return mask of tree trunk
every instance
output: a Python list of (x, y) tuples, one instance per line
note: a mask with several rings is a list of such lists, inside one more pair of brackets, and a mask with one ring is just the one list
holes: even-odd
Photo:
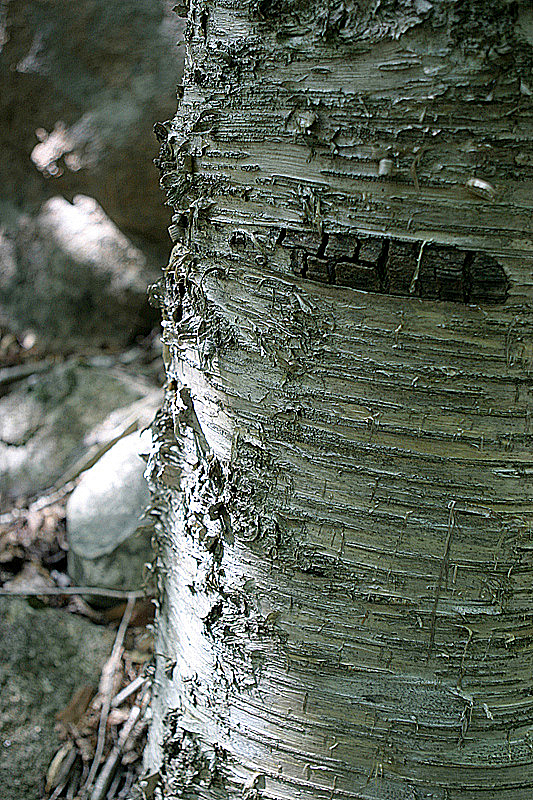
[(158, 523), (158, 659), (148, 764), (159, 771), (159, 796), (210, 799), (530, 800), (533, 791), (532, 436), (532, 91), (533, 16), (529, 4), (474, 0), (360, 0), (192, 0), (188, 21), (188, 52), (182, 98), (174, 121), (158, 127), (162, 181), (175, 212), (171, 234), (176, 242), (165, 276), (153, 292), (163, 308), (167, 393), (149, 466)]

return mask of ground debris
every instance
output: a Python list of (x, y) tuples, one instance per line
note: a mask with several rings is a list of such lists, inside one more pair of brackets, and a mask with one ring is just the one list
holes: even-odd
[[(147, 725), (146, 712), (150, 695), (149, 665), (153, 650), (152, 634), (145, 627), (127, 627), (128, 619), (133, 613), (133, 602), (123, 616), (111, 655), (102, 668), (99, 687), (96, 694), (90, 686), (81, 686), (74, 693), (70, 701), (57, 716), (56, 730), (63, 743), (54, 756), (48, 769), (45, 794), (41, 800), (58, 800), (65, 797), (74, 800), (124, 800), (142, 772), (142, 759)], [(144, 660), (139, 659), (139, 653), (144, 653)]]
[[(41, 589), (57, 586), (64, 588), (70, 581), (66, 573), (68, 544), (66, 540), (65, 515), (66, 492), (62, 496), (52, 497), (50, 503), (43, 506), (34, 503), (26, 507), (15, 508), (0, 518), (0, 584), (3, 589), (20, 590)], [(57, 597), (54, 602), (58, 603)]]
[(112, 653), (103, 664), (98, 688), (85, 683), (76, 688), (66, 706), (57, 714), (56, 731), (61, 744), (51, 760), (43, 780), (44, 791), (40, 800), (115, 800), (126, 799), (142, 771), (142, 760), (147, 724), (146, 713), (150, 692), (150, 666), (153, 653), (153, 637), (149, 626), (153, 619), (153, 605), (149, 597), (140, 597), (140, 593), (108, 592), (118, 598), (111, 607), (95, 610), (82, 597), (91, 587), (73, 587), (67, 572), (67, 544), (65, 528), (65, 504), (73, 485), (67, 485), (61, 492), (12, 509), (0, 518), (0, 593), (4, 595), (25, 596), (33, 606), (61, 608), (66, 613), (80, 614), (99, 624), (118, 629)]

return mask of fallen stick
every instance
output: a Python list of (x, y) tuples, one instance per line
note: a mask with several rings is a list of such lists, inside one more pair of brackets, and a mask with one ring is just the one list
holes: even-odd
[(102, 676), (102, 690), (103, 698), (98, 730), (97, 744), (93, 761), (85, 784), (82, 791), (82, 798), (86, 798), (96, 776), (105, 744), (107, 722), (111, 706), (114, 678), (121, 657), (123, 640), (134, 609), (135, 599), (132, 593), (130, 593), (124, 614), (118, 630), (110, 657), (104, 668)]
[(50, 587), (32, 590), (18, 590), (0, 589), (0, 597), (28, 597), (51, 596), (91, 595), (99, 597), (126, 599), (132, 598), (137, 599), (148, 597), (143, 590), (137, 591), (121, 590), (87, 586), (70, 586), (65, 588), (55, 587)]
[(139, 689), (148, 679), (146, 676), (141, 675), (136, 678), (127, 686), (122, 690), (112, 699), (111, 704), (111, 708), (119, 707), (128, 697)]
[(18, 365), (10, 366), (0, 369), (0, 387), (6, 386), (35, 374), (44, 372), (52, 368), (53, 362), (50, 360), (38, 362), (29, 362)]
[(103, 767), (91, 793), (90, 800), (103, 800), (112, 779), (125, 746), (132, 733), (139, 718), (141, 711), (139, 705), (134, 705), (121, 731), (117, 742), (114, 746)]
[(118, 786), (119, 786), (123, 776), (119, 773), (121, 772), (117, 770), (107, 792), (107, 800), (109, 800), (116, 797)]

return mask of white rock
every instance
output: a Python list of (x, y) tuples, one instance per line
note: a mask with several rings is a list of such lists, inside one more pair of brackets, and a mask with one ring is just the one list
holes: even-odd
[(150, 447), (150, 434), (148, 430), (144, 434), (136, 432), (121, 439), (88, 470), (83, 475), (79, 484), (69, 499), (67, 506), (67, 532), (69, 544), (69, 573), (76, 584), (112, 588), (141, 589), (144, 563), (151, 559), (149, 524), (141, 518), (151, 501), (144, 475), (145, 462), (139, 455)]
[(8, 505), (20, 497), (32, 496), (68, 479), (82, 468), (130, 424), (130, 430), (147, 424), (156, 408), (158, 400), (152, 386), (145, 381), (120, 369), (93, 367), (73, 359), (62, 364), (50, 365), (48, 370), (34, 375), (23, 381), (7, 395), (0, 399), (0, 506)]

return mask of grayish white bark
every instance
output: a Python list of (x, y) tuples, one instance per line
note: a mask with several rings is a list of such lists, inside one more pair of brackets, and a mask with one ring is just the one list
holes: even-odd
[(148, 760), (159, 768), (161, 797), (422, 800), (529, 800), (533, 789), (531, 408), (532, 328), (532, 14), (525, 4), (465, 2), (261, 2), (192, 0), (188, 23), (188, 60), (177, 118), (160, 128), (162, 181), (177, 212), (172, 231), (177, 243), (160, 287), (168, 379), (166, 402), (156, 424), (157, 446), (149, 464), (159, 525), (157, 567), (161, 590), (155, 704)]

